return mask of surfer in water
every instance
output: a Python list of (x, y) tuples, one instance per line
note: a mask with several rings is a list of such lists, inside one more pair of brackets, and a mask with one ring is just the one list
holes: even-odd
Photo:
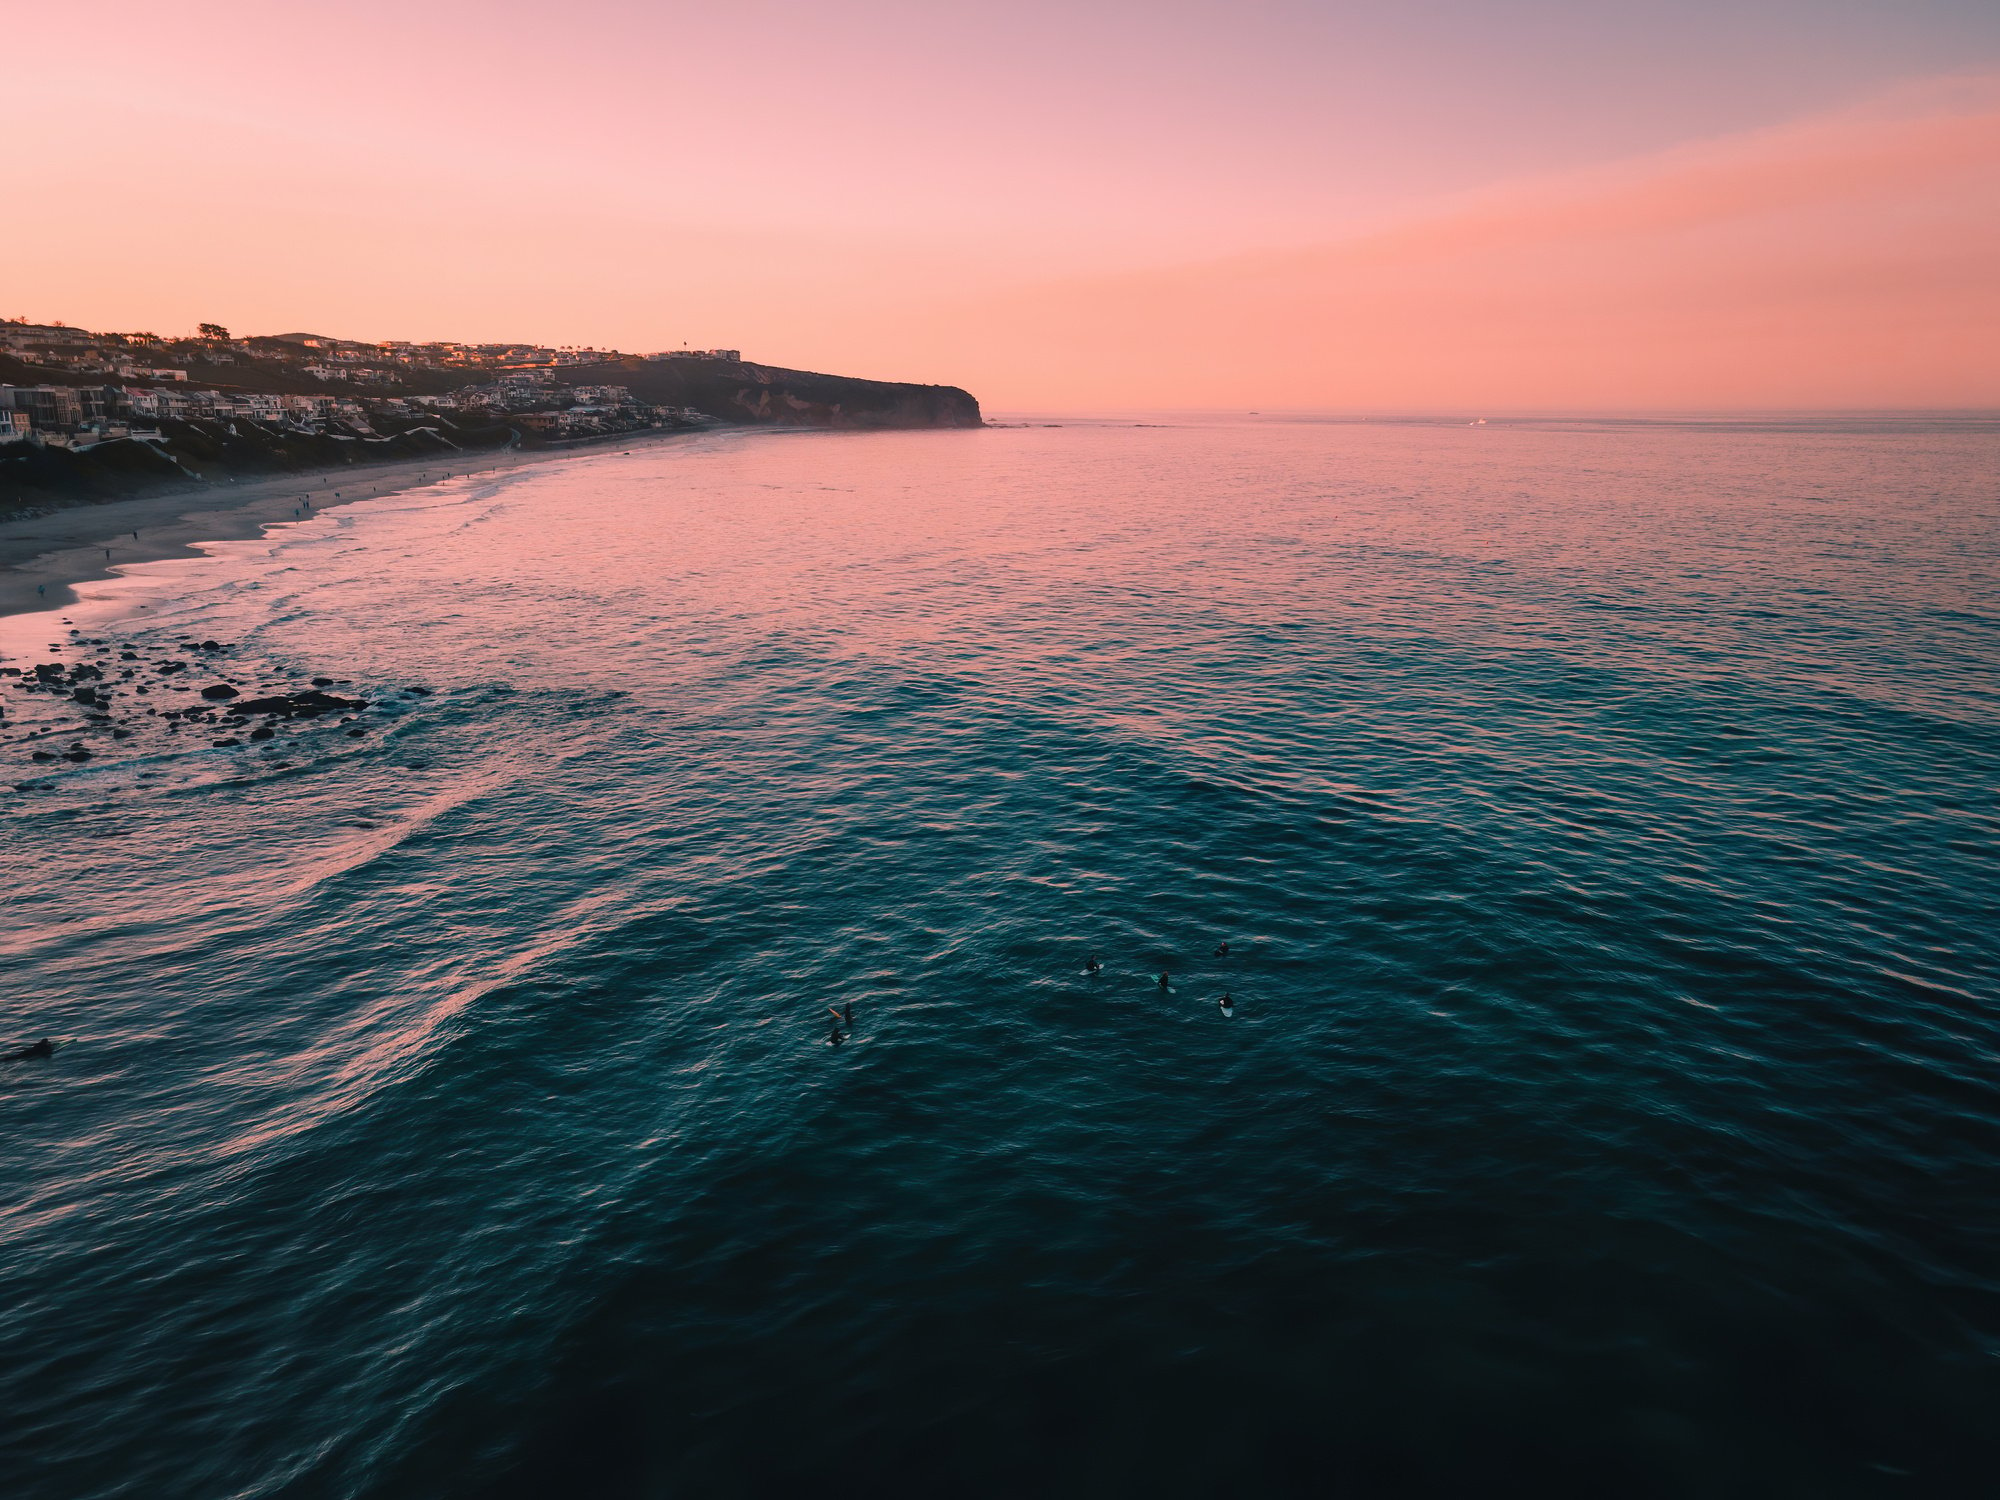
[(1091, 954), (1084, 967), (1084, 973), (1094, 975), (1101, 972), (1102, 966), (1097, 956)]
[(1170, 989), (1170, 977), (1167, 971), (1162, 971), (1157, 977), (1158, 987), (1164, 991)]
[(35, 1043), (8, 1053), (0, 1061), (12, 1062), (51, 1058), (55, 1047), (50, 1039), (45, 1038)]
[(1222, 1014), (1226, 1017), (1233, 1017), (1234, 1011), (1233, 1001), (1230, 994), (1226, 993), (1220, 997), (1219, 1006)]
[(1214, 951), (1214, 956), (1219, 957), (1228, 957), (1230, 953), (1229, 943), (1224, 940), (1218, 943)]

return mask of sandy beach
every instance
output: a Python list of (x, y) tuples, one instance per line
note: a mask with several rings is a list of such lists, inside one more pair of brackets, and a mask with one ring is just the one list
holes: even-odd
[(61, 607), (75, 602), (74, 584), (106, 578), (130, 564), (195, 555), (201, 543), (252, 538), (267, 524), (294, 519), (302, 496), (320, 509), (387, 494), (447, 477), (590, 455), (692, 434), (683, 430), (634, 432), (562, 449), (515, 450), (398, 461), (346, 470), (214, 484), (0, 522), (0, 616)]

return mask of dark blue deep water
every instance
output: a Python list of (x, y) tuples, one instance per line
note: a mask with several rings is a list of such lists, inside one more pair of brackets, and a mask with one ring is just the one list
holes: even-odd
[[(2000, 1467), (2000, 425), (1943, 421), (1368, 423), (1167, 419), (949, 433), (719, 436), (445, 483), (351, 506), (193, 562), (148, 566), (63, 615), (0, 622), (10, 666), (102, 661), (129, 739), (5, 678), (0, 1043), (57, 1038), (54, 1059), (0, 1066), (0, 1489), (21, 1500), (98, 1497), (1381, 1496), (1821, 1497), (1992, 1494)], [(230, 725), (163, 726), (207, 684), (299, 689), (318, 673), (374, 706), (229, 747)], [(48, 730), (97, 747), (89, 762), (29, 762)], [(851, 1002), (852, 1035), (829, 1046), (827, 1005)]]

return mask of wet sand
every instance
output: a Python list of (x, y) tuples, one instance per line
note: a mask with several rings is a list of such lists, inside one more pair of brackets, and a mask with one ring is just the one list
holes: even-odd
[(597, 454), (694, 433), (680, 429), (624, 434), (563, 449), (514, 450), (397, 461), (338, 471), (219, 483), (95, 505), (85, 504), (41, 516), (0, 521), (0, 616), (64, 607), (76, 602), (74, 584), (107, 578), (129, 564), (197, 555), (200, 543), (255, 538), (266, 524), (294, 520), (302, 496), (321, 509), (379, 496), (448, 477)]

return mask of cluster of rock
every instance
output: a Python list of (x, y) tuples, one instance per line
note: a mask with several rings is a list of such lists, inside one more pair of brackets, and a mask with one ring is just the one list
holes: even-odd
[[(51, 697), (80, 714), (83, 736), (62, 744), (61, 728), (42, 725), (29, 735), (29, 761), (43, 765), (89, 762), (146, 728), (159, 728), (172, 737), (191, 729), (211, 731), (213, 748), (233, 749), (274, 739), (285, 725), (336, 719), (356, 739), (368, 731), (357, 719), (371, 706), (369, 699), (327, 691), (348, 684), (329, 677), (314, 677), (304, 689), (247, 694), (233, 682), (219, 679), (197, 690), (198, 701), (167, 707), (156, 695), (188, 693), (187, 679), (199, 666), (214, 670), (234, 647), (212, 640), (180, 643), (177, 654), (146, 659), (135, 649), (119, 649), (111, 659), (42, 662), (29, 668), (0, 666), (0, 678), (16, 678), (15, 691)], [(83, 638), (75, 631), (74, 647), (105, 647), (114, 643)], [(31, 781), (13, 783), (16, 791), (44, 790), (48, 785)], [(404, 688), (406, 696), (427, 696), (429, 688)], [(7, 727), (4, 705), (0, 705), (0, 730)]]

